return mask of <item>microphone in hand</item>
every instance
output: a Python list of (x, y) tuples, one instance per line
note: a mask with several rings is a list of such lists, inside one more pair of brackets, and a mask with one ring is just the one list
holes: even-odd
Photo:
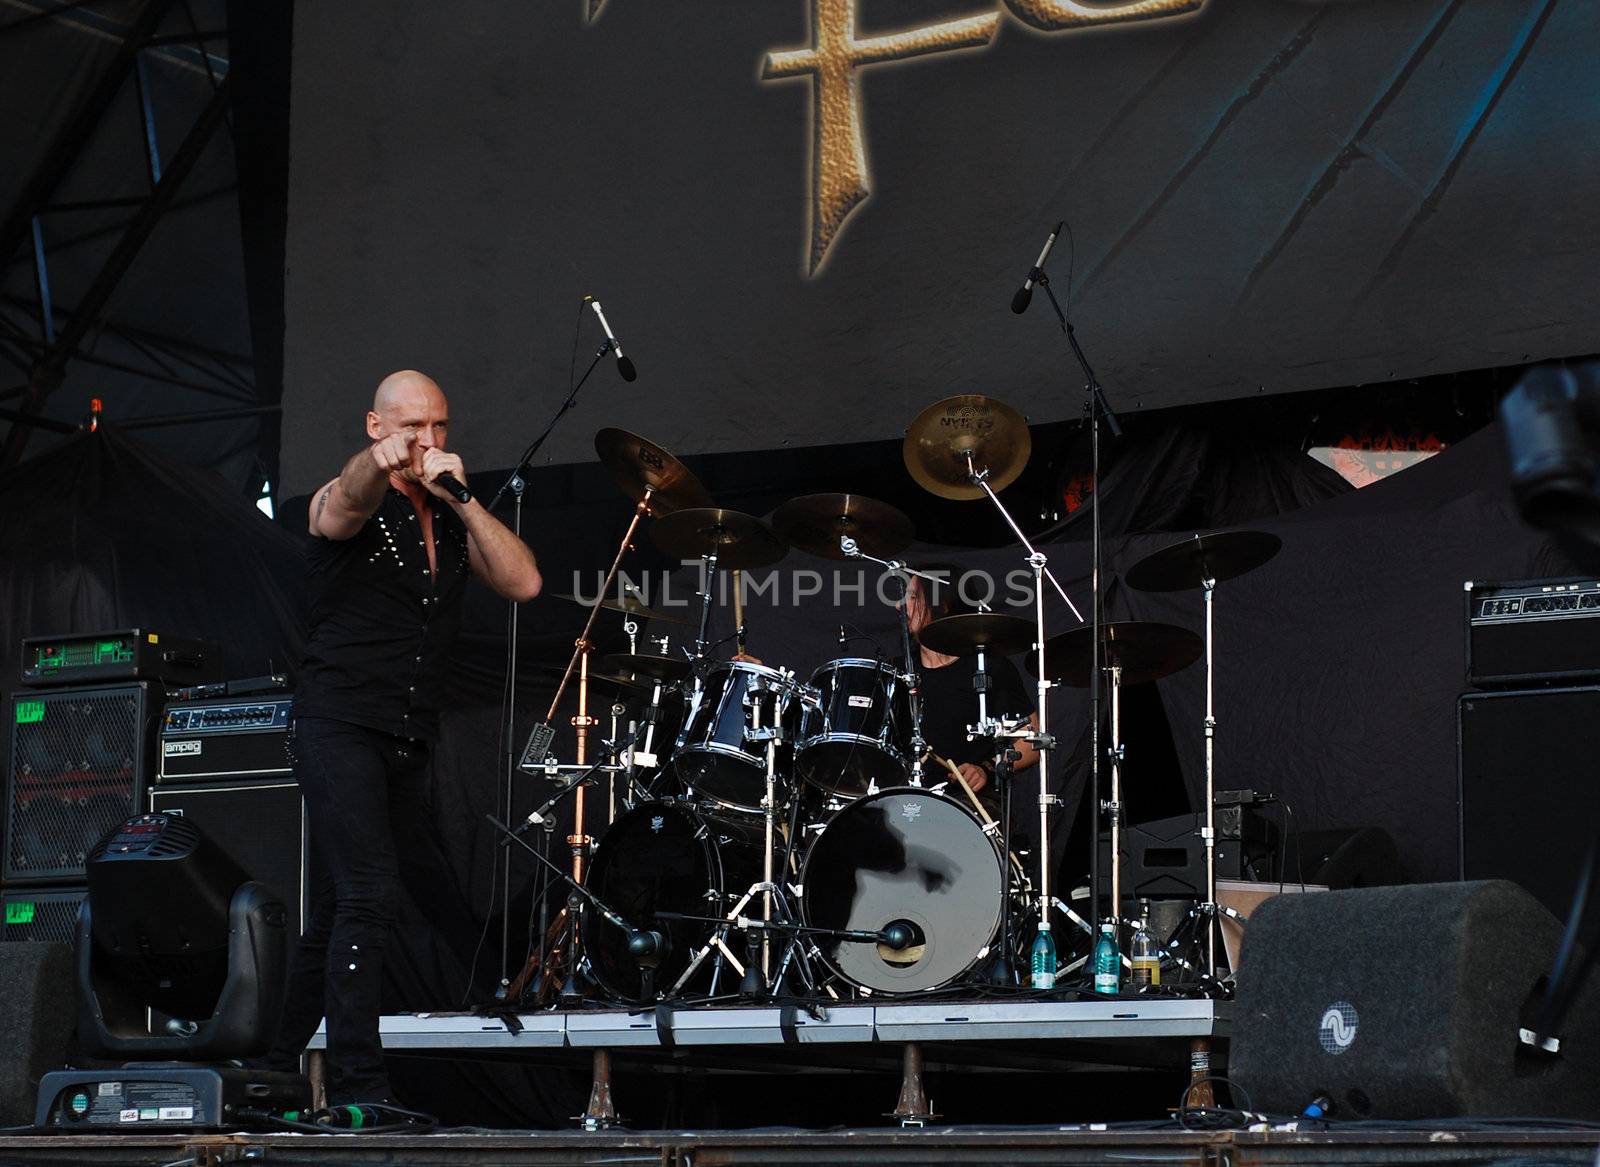
[(473, 496), (470, 489), (450, 474), (446, 473), (437, 476), (432, 480), (438, 485), (445, 489), (461, 504), (465, 504), (471, 501)]

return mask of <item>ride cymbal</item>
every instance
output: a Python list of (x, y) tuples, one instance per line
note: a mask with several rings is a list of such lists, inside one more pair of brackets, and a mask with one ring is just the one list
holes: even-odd
[(677, 511), (656, 521), (650, 528), (651, 539), (664, 551), (680, 559), (694, 559), (717, 553), (719, 567), (730, 569), (747, 569), (768, 566), (781, 560), (789, 547), (762, 519), (744, 513), (715, 507), (696, 507)]
[(678, 658), (648, 654), (619, 653), (600, 656), (596, 663), (602, 673), (624, 676), (630, 675), (673, 683), (687, 677), (690, 671), (690, 661)]
[(918, 635), (919, 643), (935, 652), (957, 657), (974, 655), (981, 646), (986, 652), (1011, 655), (1028, 650), (1034, 643), (1034, 622), (1005, 613), (983, 612), (951, 615), (934, 620), (924, 627)]
[[(1133, 684), (1161, 679), (1186, 667), (1199, 658), (1203, 650), (1203, 641), (1198, 635), (1184, 628), (1157, 622), (1125, 621), (1102, 624), (1105, 666), (1121, 668), (1121, 684)], [(1063, 685), (1082, 688), (1091, 685), (1093, 662), (1092, 626), (1084, 625), (1048, 639), (1045, 646), (1046, 667), (1053, 681)], [(1024, 661), (1029, 673), (1036, 673), (1037, 658), (1030, 654)]]
[(621, 429), (604, 427), (595, 434), (595, 447), (601, 461), (610, 471), (621, 490), (636, 502), (643, 500), (647, 490), (651, 491), (650, 512), (658, 517), (689, 507), (708, 507), (714, 504), (704, 487), (688, 468), (674, 456), (647, 439)]
[(866, 496), (846, 493), (821, 493), (797, 497), (782, 504), (774, 514), (772, 524), (778, 534), (792, 546), (821, 557), (837, 560), (849, 558), (841, 548), (841, 537), (850, 537), (865, 554), (881, 558), (889, 557), (907, 547), (915, 537), (913, 524), (906, 515), (891, 505)]
[(902, 454), (909, 473), (918, 484), (935, 495), (952, 500), (970, 500), (984, 497), (984, 489), (971, 481), (967, 455), (978, 472), (988, 470), (988, 484), (996, 493), (1015, 481), (1025, 467), (1031, 451), (1031, 434), (1022, 415), (1006, 404), (979, 394), (952, 396), (924, 409), (907, 428)]
[(1278, 535), (1260, 531), (1233, 531), (1208, 534), (1198, 534), (1148, 555), (1133, 566), (1124, 577), (1128, 586), (1141, 591), (1163, 592), (1202, 587), (1207, 579), (1218, 582), (1242, 575), (1269, 561), (1281, 549), (1282, 541)]

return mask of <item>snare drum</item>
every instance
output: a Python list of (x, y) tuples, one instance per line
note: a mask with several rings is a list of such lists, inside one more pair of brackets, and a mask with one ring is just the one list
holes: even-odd
[(888, 664), (874, 660), (847, 658), (830, 662), (812, 674), (811, 685), (818, 691), (819, 702), (804, 708), (796, 735), (795, 770), (798, 777), (830, 794), (852, 797), (866, 794), (870, 788), (894, 786), (903, 783), (910, 766), (911, 723), (908, 694), (899, 673)]
[[(790, 698), (796, 689), (793, 679), (778, 670), (748, 662), (730, 662), (716, 666), (707, 676), (703, 690), (689, 698), (689, 710), (670, 762), (676, 778), (696, 796), (734, 810), (761, 813), (766, 787), (766, 743), (747, 740), (752, 700), (763, 703), (762, 725), (769, 728), (786, 721)], [(779, 744), (780, 794), (786, 787), (789, 748)]]

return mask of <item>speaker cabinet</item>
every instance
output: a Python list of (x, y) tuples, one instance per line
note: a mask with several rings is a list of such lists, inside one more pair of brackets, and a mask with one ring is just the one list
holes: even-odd
[(1464, 879), (1510, 879), (1528, 890), (1556, 917), (1566, 918), (1588, 845), (1600, 830), (1600, 786), (1596, 768), (1600, 761), (1600, 686), (1464, 694), (1458, 704), (1460, 872)]
[(290, 909), (292, 936), (297, 936), (303, 925), (309, 898), (307, 865), (302, 861), (305, 853), (305, 823), (298, 785), (291, 780), (272, 781), (238, 781), (151, 788), (148, 795), (148, 811), (181, 815), (196, 823), (206, 835), (232, 857), (247, 874), (277, 894)]
[(153, 745), (159, 690), (146, 681), (126, 684), (18, 693), (11, 695), (11, 751), (6, 777), (6, 843), (2, 877), (7, 884), (84, 881), (86, 855), (104, 834), (137, 811), (153, 765)]
[(1560, 923), (1522, 888), (1503, 880), (1363, 889), (1274, 897), (1258, 907), (1245, 926), (1228, 1071), (1257, 1111), (1295, 1115), (1320, 1094), (1332, 1098), (1334, 1118), (1416, 1119), (1461, 1116), (1553, 1116), (1600, 1119), (1600, 1018), (1594, 982), (1586, 987), (1564, 1022), (1559, 1055), (1536, 1052), (1519, 1042), (1519, 1028), (1531, 1024), (1560, 938)]
[(3, 894), (4, 920), (0, 940), (7, 942), (72, 944), (74, 937), (79, 906), (87, 893), (86, 885), (62, 889), (28, 888), (7, 888)]
[(31, 1123), (37, 1083), (44, 1073), (60, 1068), (66, 1060), (75, 1017), (74, 973), (71, 945), (64, 943), (20, 942), (0, 945), (0, 1022), (0, 1126), (8, 1127)]

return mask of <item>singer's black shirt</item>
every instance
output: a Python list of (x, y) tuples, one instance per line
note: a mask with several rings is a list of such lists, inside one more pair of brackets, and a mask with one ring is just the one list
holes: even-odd
[(312, 599), (310, 631), (295, 696), (295, 716), (320, 717), (352, 723), (404, 738), (430, 742), (436, 738), (450, 652), (460, 627), (462, 594), (470, 568), (466, 527), (450, 507), (429, 494), (424, 504), (431, 507), (437, 577), (430, 567), (417, 510), (407, 496), (390, 486), (378, 508), (356, 535), (347, 540), (314, 539), (310, 554)]

